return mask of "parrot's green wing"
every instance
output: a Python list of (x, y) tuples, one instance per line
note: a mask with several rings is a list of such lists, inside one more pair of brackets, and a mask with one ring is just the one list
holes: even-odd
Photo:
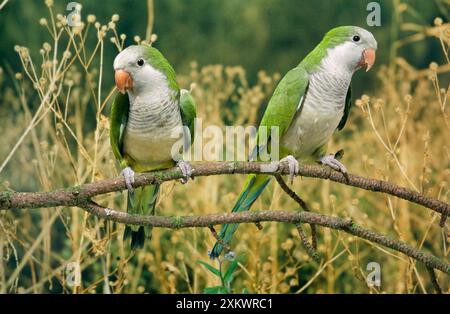
[(129, 102), (128, 95), (124, 94), (118, 93), (114, 100), (111, 108), (110, 117), (110, 142), (114, 155), (118, 161), (122, 163), (123, 159), (123, 141), (124, 133), (128, 118), (129, 108)]
[(344, 113), (342, 118), (337, 128), (338, 130), (342, 130), (344, 127), (348, 119), (349, 113), (351, 109), (353, 103), (352, 100), (352, 91), (351, 84), (348, 89), (345, 102)]
[(190, 143), (192, 144), (194, 140), (195, 131), (194, 127), (196, 115), (196, 104), (189, 91), (182, 89), (180, 96), (180, 109), (183, 127), (184, 126), (188, 127), (190, 134)]
[[(271, 137), (271, 127), (278, 127), (279, 139), (284, 135), (291, 123), (296, 113), (301, 110), (302, 103), (309, 84), (309, 75), (305, 68), (301, 65), (289, 71), (280, 82), (274, 92), (265, 111), (263, 118), (262, 118), (258, 132), (258, 147), (261, 148), (266, 147)], [(267, 136), (261, 137), (261, 128), (262, 126), (267, 128)]]
[[(301, 108), (307, 89), (309, 82), (309, 76), (306, 70), (300, 65), (288, 72), (278, 85), (267, 107), (258, 131), (258, 144), (249, 160), (254, 160), (256, 153), (269, 144), (271, 127), (279, 127), (279, 139), (284, 135), (291, 123), (295, 115)], [(249, 175), (246, 184), (239, 197), (237, 202), (231, 212), (238, 212), (247, 211), (259, 196), (270, 181), (270, 177), (266, 175)], [(213, 249), (209, 254), (211, 258), (217, 258), (223, 250), (223, 244), (229, 243), (239, 224), (228, 224), (223, 226), (219, 234), (221, 241), (217, 241)], [(262, 136), (261, 126), (267, 127), (267, 136)]]

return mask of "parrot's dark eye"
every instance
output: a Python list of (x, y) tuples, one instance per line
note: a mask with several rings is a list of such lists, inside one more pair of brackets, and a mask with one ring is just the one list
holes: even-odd
[(355, 42), (359, 42), (360, 40), (360, 36), (356, 35), (354, 36), (353, 36), (352, 40)]
[(144, 64), (144, 60), (142, 59), (138, 59), (137, 61), (137, 65), (140, 67), (142, 67)]

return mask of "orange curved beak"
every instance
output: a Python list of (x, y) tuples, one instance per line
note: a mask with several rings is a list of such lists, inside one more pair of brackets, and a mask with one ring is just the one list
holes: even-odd
[(132, 89), (133, 87), (133, 81), (129, 73), (123, 70), (116, 70), (115, 73), (115, 83), (118, 90), (123, 94), (125, 94), (126, 90)]
[(362, 67), (366, 67), (366, 72), (368, 72), (373, 66), (375, 62), (376, 56), (376, 54), (375, 49), (371, 48), (364, 50), (362, 56), (361, 60), (359, 64)]

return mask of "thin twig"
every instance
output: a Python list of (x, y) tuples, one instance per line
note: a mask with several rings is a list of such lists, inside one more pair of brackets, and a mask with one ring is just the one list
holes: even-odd
[(0, 5), (0, 10), (2, 10), (9, 0), (4, 0)]
[(151, 37), (153, 32), (154, 18), (154, 5), (153, 0), (147, 0), (147, 20), (146, 35), (146, 39), (150, 44), (151, 40)]
[(296, 194), (293, 190), (289, 188), (281, 176), (282, 175), (276, 174), (274, 176), (276, 179), (278, 183), (285, 193), (287, 194), (301, 206), (303, 210), (308, 211), (310, 211), (308, 206), (307, 205), (300, 196)]
[(297, 229), (301, 240), (301, 242), (307, 253), (312, 259), (318, 263), (320, 263), (321, 259), (315, 248), (309, 243), (307, 238), (302, 228), (301, 223), (296, 224), (296, 226)]
[(433, 268), (427, 267), (427, 270), (430, 276), (431, 281), (434, 289), (437, 294), (442, 294), (442, 290), (440, 286), (439, 285), (435, 272)]
[[(310, 211), (309, 208), (304, 200), (297, 194), (291, 189), (290, 189), (281, 176), (282, 175), (276, 174), (275, 177), (278, 183), (285, 193), (287, 194), (295, 201), (306, 211)], [(302, 238), (302, 234), (300, 234), (301, 240), (304, 247), (307, 252), (312, 249), (314, 251), (317, 249), (317, 231), (315, 225), (310, 225), (311, 229), (311, 233), (312, 243), (310, 244), (306, 241), (306, 237)], [(317, 252), (314, 252), (317, 257)], [(303, 235), (304, 237), (304, 232)], [(300, 233), (300, 229), (299, 232)]]

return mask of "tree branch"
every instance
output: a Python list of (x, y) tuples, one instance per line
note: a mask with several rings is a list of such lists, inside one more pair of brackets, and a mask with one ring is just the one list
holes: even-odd
[[(126, 189), (125, 181), (123, 177), (101, 180), (96, 182), (49, 192), (14, 192), (10, 191), (0, 192), (0, 209), (25, 208), (40, 208), (60, 206), (79, 206), (85, 204), (94, 196), (120, 191)], [(446, 217), (450, 216), (450, 204), (444, 202), (382, 180), (366, 178), (351, 174), (345, 175), (330, 168), (321, 166), (308, 166), (300, 166), (298, 176), (310, 177), (329, 180), (351, 186), (371, 191), (385, 193), (426, 207)], [(286, 164), (276, 162), (270, 163), (246, 162), (204, 162), (192, 164), (193, 172), (193, 177), (227, 174), (253, 174), (286, 175), (290, 173)], [(183, 177), (179, 168), (175, 168), (147, 173), (137, 174), (135, 180), (134, 187), (141, 186), (179, 179)]]
[[(146, 225), (168, 228), (211, 227), (218, 224), (241, 223), (256, 223), (269, 221), (290, 223), (297, 226), (302, 223), (317, 225), (342, 231), (392, 249), (402, 253), (423, 263), (428, 269), (437, 269), (450, 275), (450, 264), (430, 254), (422, 252), (405, 243), (366, 229), (355, 224), (350, 220), (308, 212), (270, 211), (263, 211), (216, 215), (173, 217), (146, 216), (134, 215), (102, 207), (90, 199), (95, 196), (120, 191), (126, 189), (124, 177), (117, 177), (79, 186), (48, 192), (16, 192), (10, 191), (0, 192), (0, 208), (6, 210), (16, 208), (37, 208), (61, 206), (77, 206), (101, 218), (127, 224)], [(446, 203), (385, 181), (367, 178), (349, 174), (344, 176), (340, 173), (328, 168), (320, 166), (301, 166), (298, 175), (325, 179), (371, 191), (389, 194), (426, 207), (442, 215), (441, 223), (450, 213), (450, 205)], [(282, 175), (289, 174), (287, 165), (276, 163), (236, 162), (218, 162), (216, 163), (202, 163), (192, 164), (193, 176), (205, 176), (237, 173), (242, 174), (253, 173), (257, 174)], [(177, 167), (172, 169), (136, 175), (134, 187), (149, 185), (182, 178), (182, 173)]]
[(170, 217), (133, 215), (123, 212), (105, 208), (93, 202), (91, 202), (85, 205), (85, 209), (92, 214), (99, 217), (117, 222), (126, 224), (145, 225), (150, 225), (154, 227), (159, 227), (175, 229), (197, 227), (210, 227), (221, 224), (244, 223), (269, 222), (282, 222), (294, 224), (304, 223), (318, 225), (329, 228), (339, 230), (381, 245), (402, 253), (425, 264), (427, 267), (440, 270), (445, 273), (450, 274), (450, 265), (431, 254), (424, 253), (401, 241), (396, 240), (382, 234), (368, 230), (355, 224), (352, 220), (303, 211), (304, 212), (296, 212), (275, 210), (255, 211), (221, 214), (215, 214), (200, 216), (186, 216)]

